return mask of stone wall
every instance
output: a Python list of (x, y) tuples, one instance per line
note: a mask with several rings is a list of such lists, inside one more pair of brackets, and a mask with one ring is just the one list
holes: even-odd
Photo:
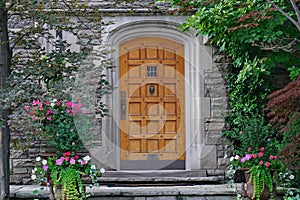
[[(224, 117), (228, 111), (228, 99), (226, 89), (226, 83), (224, 78), (229, 72), (230, 59), (216, 48), (207, 47), (212, 49), (211, 54), (211, 58), (212, 67), (203, 69), (202, 75), (203, 80), (199, 81), (199, 85), (202, 81), (204, 85), (198, 86), (204, 89), (204, 94), (202, 97), (208, 100), (207, 108), (202, 108), (208, 110), (208, 113), (205, 117), (203, 123), (199, 126), (204, 126), (204, 135), (199, 137), (203, 139), (203, 144), (212, 147), (212, 156), (204, 158), (201, 165), (206, 172), (206, 176), (218, 176), (224, 178), (226, 165), (226, 161), (224, 157), (226, 153), (226, 147), (220, 133), (226, 126)], [(39, 141), (35, 141), (31, 146), (23, 150), (11, 150), (10, 172), (11, 184), (26, 184), (31, 183), (30, 174), (34, 166), (35, 158), (40, 155), (44, 155), (49, 150), (43, 142)], [(162, 3), (155, 3), (153, 10), (149, 9), (148, 1), (136, 1), (132, 4), (126, 3), (115, 5), (113, 0), (109, 1), (99, 1), (93, 0), (91, 4), (98, 7), (101, 12), (111, 15), (130, 15), (164, 15), (171, 10), (170, 4)], [(81, 67), (77, 79), (76, 91), (73, 96), (75, 100), (85, 98), (86, 105), (95, 105), (97, 101), (95, 95), (97, 92), (97, 76), (100, 76), (92, 70), (88, 70), (92, 63), (97, 63), (97, 58), (91, 55)], [(102, 142), (105, 135), (101, 131), (101, 121), (97, 120), (97, 112), (89, 116), (94, 121), (95, 125), (91, 131), (96, 138), (91, 145), (101, 146), (99, 156), (111, 151), (111, 147)], [(12, 135), (13, 138), (21, 138), (26, 139), (26, 135), (22, 134)], [(16, 28), (21, 24), (15, 21), (11, 21), (12, 28)], [(84, 41), (75, 41), (79, 43), (79, 49), (83, 47)], [(100, 46), (100, 44), (94, 43), (95, 46)], [(82, 30), (84, 34), (88, 30)], [(158, 8), (162, 12), (157, 12)], [(112, 159), (111, 155), (108, 159)], [(77, 92), (81, 93), (79, 96)]]
[(219, 176), (224, 176), (224, 172), (229, 162), (225, 159), (226, 151), (226, 144), (223, 137), (220, 135), (221, 131), (226, 129), (225, 117), (230, 110), (228, 104), (229, 99), (226, 88), (226, 82), (225, 77), (229, 74), (230, 70), (230, 64), (231, 60), (224, 52), (220, 52), (218, 48), (213, 48), (213, 53), (212, 57), (213, 61), (213, 70), (205, 70), (205, 86), (206, 96), (210, 98), (211, 102), (211, 117), (205, 119), (206, 144), (216, 145), (217, 149), (217, 169), (213, 169), (207, 170), (208, 176), (218, 175)]

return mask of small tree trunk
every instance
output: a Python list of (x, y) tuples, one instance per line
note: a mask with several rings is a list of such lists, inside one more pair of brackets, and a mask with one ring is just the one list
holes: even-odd
[[(10, 199), (9, 180), (9, 166), (10, 144), (10, 133), (8, 123), (9, 110), (4, 108), (0, 114), (3, 120), (2, 126), (0, 132), (0, 199), (5, 200)], [(9, 43), (8, 31), (7, 20), (7, 11), (5, 7), (5, 1), (1, 0), (0, 3), (0, 61), (0, 88), (4, 90), (7, 86), (7, 78), (10, 76), (11, 54)], [(5, 105), (0, 105), (3, 106)]]

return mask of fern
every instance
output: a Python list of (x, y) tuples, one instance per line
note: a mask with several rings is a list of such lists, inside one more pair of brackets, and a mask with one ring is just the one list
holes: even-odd
[[(70, 168), (65, 168), (67, 169), (61, 170), (59, 174), (57, 170), (52, 172), (51, 177), (53, 181), (53, 188), (58, 189), (56, 188), (61, 187), (62, 197), (62, 199), (69, 200), (82, 200), (86, 198), (86, 197), (83, 184), (80, 176), (80, 172), (74, 169)], [(57, 200), (61, 198), (57, 197), (56, 196)]]
[(252, 199), (260, 200), (262, 194), (266, 186), (269, 189), (270, 193), (270, 199), (274, 200), (273, 191), (274, 190), (273, 185), (273, 181), (269, 168), (266, 168), (262, 166), (254, 166), (247, 172), (250, 173), (250, 177), (248, 183), (249, 184), (251, 184), (252, 182), (254, 189)]

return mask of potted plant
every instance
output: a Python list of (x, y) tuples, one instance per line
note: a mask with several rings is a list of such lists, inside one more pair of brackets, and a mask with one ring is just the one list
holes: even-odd
[(232, 155), (229, 160), (230, 162), (230, 174), (235, 174), (242, 171), (245, 172), (245, 180), (242, 181), (242, 196), (261, 200), (270, 198), (274, 200), (274, 195), (273, 193), (275, 190), (273, 182), (273, 172), (281, 167), (281, 163), (278, 159), (278, 155), (280, 148), (280, 139), (275, 130), (271, 129), (270, 125), (266, 124), (265, 123), (263, 118), (252, 119), (245, 119), (239, 128), (232, 131), (225, 133), (228, 138), (231, 139), (232, 151)]
[(31, 178), (41, 185), (50, 187), (50, 199), (54, 200), (54, 199), (58, 200), (71, 199), (75, 200), (78, 199), (84, 199), (88, 197), (85, 191), (85, 188), (83, 184), (82, 177), (84, 175), (88, 175), (91, 179), (90, 188), (99, 186), (97, 182), (97, 177), (105, 171), (103, 168), (99, 171), (97, 170), (95, 165), (91, 164), (91, 160), (89, 156), (80, 157), (77, 153), (74, 154), (69, 151), (63, 153), (62, 157), (48, 157), (47, 159), (43, 159), (40, 157), (36, 157), (37, 165), (32, 171)]
[[(38, 163), (37, 167), (32, 170), (32, 179), (36, 180), (38, 184), (46, 185), (50, 187), (50, 199), (85, 199), (87, 196), (84, 189), (82, 179), (83, 175), (87, 175), (91, 177), (92, 181), (92, 186), (97, 186), (97, 175), (99, 175), (96, 169), (96, 166), (91, 164), (89, 156), (80, 157), (79, 150), (81, 152), (85, 150), (81, 139), (78, 133), (78, 128), (87, 133), (89, 122), (86, 120), (77, 127), (74, 121), (74, 117), (85, 114), (81, 108), (81, 104), (63, 100), (56, 98), (52, 100), (40, 99), (32, 100), (32, 104), (24, 107), (32, 121), (39, 124), (39, 132), (42, 140), (45, 140), (47, 144), (55, 150), (54, 155), (49, 156)], [(37, 162), (41, 161), (41, 157), (37, 157)], [(103, 173), (104, 169), (101, 170)]]

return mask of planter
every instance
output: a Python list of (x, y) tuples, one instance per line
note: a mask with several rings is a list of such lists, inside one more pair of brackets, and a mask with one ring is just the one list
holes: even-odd
[[(63, 190), (63, 185), (61, 184), (56, 185), (55, 188), (51, 183), (50, 188), (49, 199), (52, 200), (63, 200), (70, 199), (70, 196), (67, 196)], [(76, 198), (80, 199), (85, 197), (85, 191), (83, 192), (84, 193), (80, 193), (79, 188), (78, 186), (77, 189), (78, 187), (77, 192)], [(84, 191), (85, 189), (84, 187)], [(75, 198), (74, 196), (73, 198)]]
[[(251, 199), (255, 199), (257, 198), (255, 194), (254, 196), (254, 186), (252, 182), (249, 183), (250, 175), (250, 174), (245, 172), (249, 170), (250, 169), (242, 169), (240, 170), (244, 171), (245, 182), (242, 182), (242, 196)], [(271, 195), (269, 188), (266, 186), (264, 186), (264, 188), (261, 194), (260, 199), (261, 200), (266, 200), (270, 199)], [(276, 195), (276, 190), (275, 192), (276, 185), (277, 184), (273, 183), (273, 197), (277, 196)], [(273, 169), (272, 171), (274, 171)]]

